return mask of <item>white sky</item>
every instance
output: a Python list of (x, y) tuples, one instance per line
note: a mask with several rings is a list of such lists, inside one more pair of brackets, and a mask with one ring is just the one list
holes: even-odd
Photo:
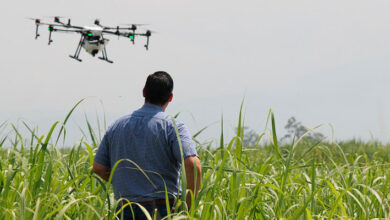
[[(167, 110), (172, 114), (182, 111), (181, 119), (195, 132), (205, 126), (217, 122), (224, 113), (226, 135), (233, 135), (241, 100), (245, 97), (245, 117), (247, 125), (259, 131), (263, 129), (269, 108), (273, 108), (276, 115), (279, 136), (283, 136), (285, 123), (290, 116), (294, 116), (305, 125), (310, 127), (329, 122), (335, 127), (335, 137), (339, 139), (358, 138), (368, 140), (372, 137), (384, 141), (390, 141), (390, 74), (390, 2), (383, 0), (328, 0), (324, 1), (302, 0), (289, 1), (269, 0), (216, 0), (212, 1), (200, 0), (131, 0), (91, 0), (3, 1), (0, 11), (2, 49), (0, 57), (1, 84), (0, 89), (0, 122), (7, 120), (14, 122), (21, 118), (38, 125), (45, 131), (53, 121), (62, 120), (73, 105), (82, 98), (90, 97), (78, 110), (70, 123), (84, 125), (82, 118), (85, 111), (93, 120), (95, 111), (102, 112), (99, 101), (103, 101), (108, 123), (142, 105), (141, 91), (147, 75), (158, 70), (165, 70), (173, 76), (175, 82), (174, 101)], [(79, 63), (67, 56), (74, 53), (79, 39), (78, 35), (54, 33), (52, 46), (47, 46), (48, 31), (44, 27), (40, 29), (41, 39), (34, 40), (34, 22), (23, 18), (47, 15), (70, 16), (74, 25), (91, 25), (95, 18), (100, 18), (103, 25), (130, 23), (148, 23), (148, 28), (159, 32), (151, 37), (150, 52), (143, 49), (144, 39), (136, 39), (135, 47), (127, 40), (109, 36), (108, 56), (115, 62), (111, 65), (92, 57), (83, 50), (80, 56), (83, 62)], [(215, 123), (201, 138), (208, 139), (219, 139), (219, 125)], [(322, 130), (327, 136), (331, 135), (328, 127)]]

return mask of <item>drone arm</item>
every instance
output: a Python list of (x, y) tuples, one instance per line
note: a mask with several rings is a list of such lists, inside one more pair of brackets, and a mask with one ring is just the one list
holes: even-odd
[(110, 27), (98, 25), (104, 28), (106, 30), (134, 30), (130, 27)]
[(119, 34), (113, 31), (103, 30), (102, 33), (110, 34), (115, 35), (120, 35), (120, 32)]
[(118, 32), (103, 30), (102, 33), (114, 35), (119, 36), (126, 37), (126, 39), (129, 35), (129, 33), (127, 32)]
[(81, 29), (85, 29), (83, 27), (70, 25), (67, 25), (64, 27), (69, 28)]
[(75, 33), (82, 33), (82, 31), (78, 30), (71, 30), (57, 29), (53, 29), (53, 31), (60, 32)]
[(52, 37), (52, 33), (53, 31), (58, 32), (77, 33), (81, 33), (81, 31), (77, 30), (69, 30), (57, 29), (52, 26), (49, 26), (48, 31), (49, 29), (49, 40), (48, 45), (49, 45), (53, 42)]
[(75, 26), (68, 24), (62, 23), (64, 24), (56, 24), (44, 23), (40, 23), (40, 25), (45, 25), (55, 27), (61, 27), (69, 29), (69, 28), (80, 29), (80, 30), (85, 28), (79, 26)]
[(135, 36), (145, 36), (147, 39), (147, 41), (145, 45), (144, 46), (146, 49), (147, 51), (149, 48), (149, 39), (151, 35), (151, 33), (149, 30), (148, 32), (144, 34), (144, 33), (141, 34), (133, 32), (121, 32), (123, 33), (111, 31), (105, 30), (103, 30), (102, 33), (110, 34), (119, 36), (126, 37), (132, 36), (131, 40), (134, 44), (134, 40)]

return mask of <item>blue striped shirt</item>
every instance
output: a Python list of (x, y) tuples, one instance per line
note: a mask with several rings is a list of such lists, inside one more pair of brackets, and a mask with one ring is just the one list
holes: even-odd
[[(124, 159), (126, 160), (119, 163), (113, 175), (112, 183), (116, 199), (125, 198), (131, 201), (139, 202), (165, 198), (165, 182), (168, 193), (176, 195), (180, 192), (180, 179), (181, 153), (177, 136), (172, 118), (167, 115), (160, 106), (145, 103), (143, 107), (129, 115), (124, 116), (117, 120), (106, 132), (101, 142), (95, 157), (95, 162), (99, 163), (112, 169), (117, 161)], [(182, 146), (183, 158), (190, 156), (197, 156), (195, 145), (188, 130), (184, 124), (175, 120)]]

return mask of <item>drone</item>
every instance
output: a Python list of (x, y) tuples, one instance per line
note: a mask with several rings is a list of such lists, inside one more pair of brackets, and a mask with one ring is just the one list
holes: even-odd
[(128, 38), (135, 45), (135, 37), (138, 36), (146, 37), (146, 43), (144, 46), (148, 51), (149, 47), (149, 39), (151, 35), (152, 31), (148, 30), (144, 33), (136, 33), (137, 28), (138, 24), (130, 24), (123, 27), (118, 26), (114, 27), (104, 26), (100, 24), (100, 20), (96, 19), (93, 26), (76, 26), (71, 24), (71, 19), (68, 19), (67, 23), (62, 22), (58, 16), (54, 16), (54, 23), (47, 23), (41, 22), (41, 19), (33, 18), (28, 18), (35, 21), (36, 28), (35, 35), (35, 40), (40, 36), (39, 31), (39, 26), (44, 25), (48, 27), (49, 37), (48, 46), (53, 42), (52, 37), (52, 32), (62, 32), (79, 33), (81, 37), (74, 55), (69, 55), (69, 57), (76, 60), (80, 62), (83, 61), (79, 58), (82, 47), (88, 53), (94, 56), (100, 52), (102, 53), (102, 56), (98, 58), (109, 63), (113, 63), (113, 61), (108, 59), (107, 54), (106, 45), (108, 44), (109, 40), (102, 35), (115, 35), (115, 36)]

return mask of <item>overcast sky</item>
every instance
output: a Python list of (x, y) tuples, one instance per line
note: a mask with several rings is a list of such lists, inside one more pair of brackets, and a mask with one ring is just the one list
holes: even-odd
[[(73, 105), (82, 98), (89, 97), (77, 111), (70, 123), (81, 125), (84, 112), (93, 120), (95, 112), (104, 112), (99, 104), (102, 100), (109, 125), (118, 117), (139, 108), (143, 102), (141, 91), (147, 75), (158, 70), (165, 70), (171, 74), (175, 81), (174, 100), (167, 110), (171, 115), (181, 111), (180, 119), (186, 123), (192, 132), (212, 124), (201, 138), (205, 140), (218, 139), (219, 121), (223, 112), (226, 133), (233, 136), (241, 100), (245, 97), (244, 109), (246, 125), (258, 131), (263, 130), (269, 109), (274, 109), (280, 136), (285, 132), (283, 128), (288, 118), (293, 116), (309, 127), (331, 123), (338, 139), (358, 138), (368, 140), (372, 137), (384, 141), (390, 141), (390, 43), (390, 2), (386, 0), (328, 0), (324, 1), (302, 0), (267, 0), (212, 0), (147, 0), (90, 0), (3, 1), (0, 10), (1, 31), (0, 38), (2, 43), (0, 59), (1, 88), (0, 121), (16, 122), (21, 119), (37, 125), (45, 131), (54, 121), (62, 120)], [(79, 38), (77, 34), (53, 34), (54, 45), (47, 46), (48, 30), (41, 27), (41, 39), (34, 40), (35, 23), (24, 18), (52, 15), (69, 16), (75, 25), (92, 25), (94, 18), (100, 18), (103, 25), (114, 25), (126, 23), (147, 23), (147, 27), (158, 32), (151, 37), (150, 49), (147, 53), (143, 47), (144, 39), (136, 39), (136, 46), (128, 40), (109, 36), (108, 55), (115, 63), (109, 64), (91, 56), (83, 50), (80, 55), (81, 63), (68, 58), (75, 51)], [(327, 136), (332, 136), (328, 126), (321, 130)]]

